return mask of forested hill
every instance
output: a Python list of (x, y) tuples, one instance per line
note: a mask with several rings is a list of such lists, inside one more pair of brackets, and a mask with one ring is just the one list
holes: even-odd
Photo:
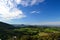
[(15, 27), (11, 25), (3, 22), (0, 22), (0, 29), (13, 29)]

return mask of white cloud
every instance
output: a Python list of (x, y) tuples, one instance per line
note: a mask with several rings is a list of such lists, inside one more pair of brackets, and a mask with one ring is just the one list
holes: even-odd
[(15, 0), (17, 4), (19, 4), (26, 7), (28, 6), (32, 6), (43, 2), (46, 0)]
[[(17, 5), (21, 5), (27, 7), (28, 6), (32, 6), (38, 3), (41, 3), (45, 1), (43, 0), (0, 0), (0, 20), (5, 19), (3, 20), (7, 19), (8, 20), (21, 18), (26, 17), (23, 12), (22, 10), (17, 9)], [(38, 13), (37, 11), (36, 13)]]
[[(3, 20), (1, 19), (6, 20), (15, 19), (25, 17), (25, 16), (21, 10), (17, 9), (17, 5), (15, 1), (13, 0), (0, 0), (0, 20)], [(16, 0), (17, 2), (19, 1), (17, 0)]]
[(31, 14), (37, 14), (35, 13), (39, 14), (41, 12), (39, 11), (32, 11)]
[(38, 3), (38, 4), (44, 2), (46, 0), (32, 0), (31, 3), (31, 5), (34, 5)]

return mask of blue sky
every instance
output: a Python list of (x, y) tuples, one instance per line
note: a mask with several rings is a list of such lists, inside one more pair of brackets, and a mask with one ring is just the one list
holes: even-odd
[[(6, 5), (6, 8), (5, 8), (4, 4), (1, 4), (4, 9), (4, 10), (2, 9), (0, 10), (0, 13), (1, 14), (0, 17), (1, 18), (0, 21), (6, 22), (12, 24), (60, 25), (60, 0), (15, 0), (15, 1), (10, 1), (10, 2), (8, 2), (9, 4), (5, 4)], [(2, 3), (4, 3), (9, 0), (3, 1)], [(1, 10), (3, 10), (3, 11), (1, 12)], [(2, 7), (0, 6), (0, 8)], [(6, 9), (7, 11), (5, 11)], [(10, 10), (12, 10), (10, 11)], [(2, 1), (2, 0), (1, 0)], [(1, 2), (0, 2), (1, 3)], [(12, 2), (13, 2), (13, 3)], [(9, 6), (10, 5), (10, 6)], [(3, 6), (4, 6), (4, 7)], [(7, 9), (8, 9), (8, 10)], [(8, 10), (9, 10), (9, 11)], [(12, 12), (11, 12), (12, 11)], [(6, 13), (5, 13), (6, 12)]]

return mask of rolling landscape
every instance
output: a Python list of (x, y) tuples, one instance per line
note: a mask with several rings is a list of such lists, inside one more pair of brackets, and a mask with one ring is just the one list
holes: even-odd
[(60, 40), (60, 0), (0, 0), (0, 40)]
[[(60, 40), (60, 27), (55, 26), (55, 27), (48, 26), (44, 26), (32, 25), (26, 25), (25, 27), (25, 24), (23, 28), (22, 26), (24, 25), (21, 26), (17, 25), (18, 26), (14, 26), (14, 25), (1, 22), (0, 23), (0, 39), (3, 40)], [(16, 25), (16, 24), (15, 23), (15, 25)]]

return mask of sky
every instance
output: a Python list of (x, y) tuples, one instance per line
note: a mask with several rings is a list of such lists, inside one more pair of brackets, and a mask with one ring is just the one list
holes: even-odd
[(0, 0), (0, 21), (5, 22), (11, 24), (25, 24), (38, 25), (60, 25), (60, 0)]

